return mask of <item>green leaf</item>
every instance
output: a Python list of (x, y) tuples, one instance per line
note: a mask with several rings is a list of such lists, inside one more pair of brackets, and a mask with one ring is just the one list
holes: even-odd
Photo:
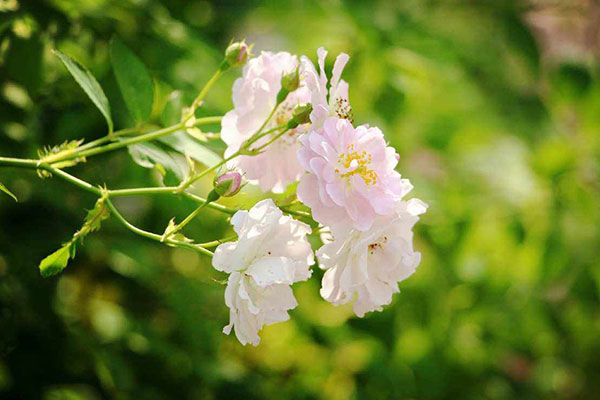
[(73, 241), (77, 241), (82, 242), (83, 238), (89, 234), (96, 231), (100, 229), (102, 221), (106, 220), (110, 216), (110, 212), (107, 206), (106, 207), (105, 197), (100, 197), (97, 201), (93, 209), (89, 210), (84, 223), (80, 230), (75, 233), (73, 237)]
[(107, 98), (103, 90), (100, 85), (88, 69), (72, 58), (57, 50), (53, 51), (60, 59), (76, 81), (104, 116), (108, 124), (109, 132), (113, 132), (113, 122), (111, 116), (110, 106)]
[(162, 123), (166, 126), (173, 125), (181, 121), (182, 115), (182, 110), (184, 106), (183, 96), (181, 91), (172, 91), (169, 96), (160, 117)]
[(180, 182), (189, 174), (189, 167), (184, 156), (168, 148), (160, 143), (145, 142), (128, 146), (129, 153), (137, 164), (145, 168), (154, 168), (167, 170), (167, 174), (163, 174), (163, 182), (168, 185), (167, 180)]
[(71, 249), (72, 243), (70, 242), (58, 250), (48, 256), (42, 260), (39, 266), (40, 272), (42, 277), (46, 278), (55, 275), (59, 273), (67, 266), (69, 258), (71, 253)]
[(17, 202), (18, 202), (18, 200), (16, 196), (1, 183), (0, 184), (0, 191), (4, 192), (5, 193), (11, 197)]
[(178, 131), (170, 135), (157, 139), (172, 148), (207, 166), (212, 167), (222, 161), (221, 157), (203, 145), (197, 140), (188, 135), (185, 131)]
[(129, 112), (137, 123), (141, 123), (148, 119), (152, 111), (154, 91), (152, 79), (145, 66), (135, 54), (124, 45), (118, 38), (113, 38), (110, 45), (111, 60), (117, 83)]

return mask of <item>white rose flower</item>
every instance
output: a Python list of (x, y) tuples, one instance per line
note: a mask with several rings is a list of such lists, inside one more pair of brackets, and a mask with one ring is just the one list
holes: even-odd
[(336, 305), (347, 303), (353, 300), (356, 292), (356, 300), (352, 306), (357, 316), (363, 317), (366, 312), (381, 311), (383, 306), (391, 303), (393, 294), (399, 292), (398, 283), (413, 274), (420, 261), (421, 254), (414, 251), (412, 242), (413, 238), (412, 228), (418, 220), (418, 216), (426, 211), (427, 205), (418, 199), (412, 199), (408, 201), (399, 201), (397, 211), (394, 217), (381, 218), (367, 231), (352, 230), (346, 235), (334, 238), (334, 240), (325, 244), (318, 250), (317, 255), (321, 268), (326, 270), (322, 282), (321, 294), (324, 299)]
[(225, 294), (225, 301), (230, 310), (230, 323), (222, 331), (228, 335), (233, 328), (238, 339), (243, 345), (249, 343), (255, 346), (261, 341), (258, 332), (264, 326), (289, 319), (288, 310), (295, 308), (297, 304), (290, 285), (295, 282), (307, 280), (311, 274), (310, 265), (314, 264), (314, 256), (310, 245), (305, 236), (311, 232), (310, 226), (282, 214), (281, 210), (275, 206), (271, 198), (257, 203), (250, 211), (239, 211), (233, 216), (231, 221), (238, 236), (238, 241), (223, 243), (216, 248), (212, 262), (214, 268), (230, 274)]
[[(237, 79), (233, 86), (233, 97), (234, 109), (225, 114), (222, 121), (221, 138), (228, 146), (224, 157), (232, 155), (255, 133), (266, 119), (277, 102), (277, 95), (281, 87), (281, 76), (298, 69), (299, 63), (297, 57), (286, 52), (262, 52), (258, 57), (250, 59), (244, 68), (242, 77)], [(296, 154), (300, 146), (298, 137), (307, 130), (307, 123), (291, 130), (266, 148), (261, 154), (254, 156), (238, 156), (228, 164), (232, 167), (237, 167), (244, 171), (247, 179), (252, 183), (258, 184), (263, 191), (284, 192), (288, 184), (298, 181), (304, 171), (297, 159)], [(288, 122), (292, 117), (292, 111), (295, 105), (310, 102), (311, 96), (305, 84), (301, 82), (300, 87), (288, 95), (286, 99), (278, 108), (274, 116), (266, 126), (265, 131)], [(251, 146), (256, 149), (271, 139), (271, 135), (267, 135)]]

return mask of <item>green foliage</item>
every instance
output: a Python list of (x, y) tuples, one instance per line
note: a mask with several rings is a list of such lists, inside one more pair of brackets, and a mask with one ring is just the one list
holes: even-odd
[(100, 229), (102, 221), (106, 220), (109, 216), (110, 212), (105, 203), (105, 198), (101, 197), (97, 201), (93, 209), (89, 210), (82, 226), (73, 236), (72, 240), (65, 244), (61, 248), (45, 258), (41, 261), (39, 267), (42, 277), (46, 278), (58, 274), (67, 266), (69, 258), (74, 258), (76, 254), (76, 246), (83, 244), (84, 239), (87, 235)]
[(122, 41), (117, 38), (112, 38), (110, 46), (110, 52), (113, 69), (117, 82), (126, 105), (131, 115), (138, 124), (146, 121), (149, 117), (152, 111), (154, 91), (152, 79), (145, 66), (139, 59)]
[(113, 132), (113, 123), (111, 115), (110, 106), (105, 94), (102, 88), (90, 71), (74, 59), (63, 53), (57, 50), (53, 50), (54, 54), (58, 56), (73, 77), (100, 111), (106, 120), (110, 132)]
[(192, 137), (185, 131), (179, 131), (170, 135), (160, 138), (159, 141), (165, 144), (183, 154), (199, 162), (208, 167), (212, 167), (222, 161), (222, 158), (214, 152), (203, 145), (196, 139)]
[(158, 142), (144, 142), (128, 146), (129, 153), (136, 164), (148, 169), (156, 169), (162, 174), (165, 185), (176, 184), (180, 182), (188, 176), (189, 172), (189, 165), (184, 156), (177, 152)]
[(16, 201), (14, 202), (18, 202), (18, 200), (16, 196), (9, 190), (7, 189), (5, 185), (0, 182), (0, 191), (4, 192), (6, 194), (11, 197)]
[(39, 267), (42, 277), (46, 278), (57, 274), (61, 272), (67, 265), (69, 259), (71, 255), (71, 247), (75, 245), (71, 241), (62, 247), (58, 250), (48, 256), (41, 261)]
[(75, 233), (73, 239), (83, 244), (83, 239), (90, 233), (95, 232), (100, 229), (102, 221), (106, 220), (110, 216), (110, 211), (106, 205), (104, 196), (97, 200), (95, 207), (88, 211), (83, 225), (80, 230)]

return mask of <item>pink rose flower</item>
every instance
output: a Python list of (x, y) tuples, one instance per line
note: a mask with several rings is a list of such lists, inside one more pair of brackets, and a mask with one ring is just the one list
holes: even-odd
[[(262, 52), (258, 57), (250, 59), (243, 70), (243, 76), (235, 81), (233, 88), (233, 98), (234, 108), (223, 117), (221, 137), (228, 146), (225, 153), (226, 158), (239, 150), (240, 146), (254, 134), (265, 120), (275, 105), (281, 85), (282, 75), (292, 72), (298, 67), (298, 60), (296, 56), (286, 52)], [(291, 130), (276, 141), (265, 148), (263, 153), (255, 156), (238, 156), (230, 162), (228, 166), (240, 168), (251, 183), (258, 184), (263, 191), (283, 192), (289, 184), (298, 180), (304, 171), (297, 160), (296, 154), (300, 146), (299, 135), (307, 131), (306, 124)], [(301, 82), (300, 87), (288, 95), (286, 99), (278, 108), (274, 116), (265, 128), (267, 130), (288, 122), (292, 117), (292, 110), (296, 104), (310, 102), (310, 92)], [(257, 148), (271, 139), (271, 135), (267, 135), (255, 143), (251, 148)]]
[(321, 132), (313, 131), (301, 137), (302, 147), (297, 154), (302, 167), (309, 172), (302, 177), (297, 190), (298, 198), (312, 209), (313, 218), (322, 224), (330, 226), (334, 233), (353, 228), (362, 231), (369, 230), (377, 216), (391, 216), (394, 212), (397, 200), (410, 190), (410, 184), (394, 170), (398, 162), (397, 154), (392, 147), (387, 147), (382, 133), (377, 127), (360, 126), (355, 129), (348, 120), (331, 117), (325, 120)]

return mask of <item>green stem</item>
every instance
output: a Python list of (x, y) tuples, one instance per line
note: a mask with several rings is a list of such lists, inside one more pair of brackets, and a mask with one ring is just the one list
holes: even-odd
[(36, 168), (38, 164), (39, 160), (25, 159), (14, 158), (6, 157), (0, 157), (0, 166), (6, 166), (24, 168)]
[[(99, 144), (112, 140), (122, 134), (133, 132), (138, 130), (124, 130), (115, 132), (112, 136), (107, 136), (68, 152), (44, 159), (44, 162), (53, 163), (83, 157), (87, 157), (119, 149), (131, 145), (142, 142), (149, 141), (168, 135), (178, 130), (185, 128), (184, 121), (180, 123), (161, 129), (113, 143), (99, 147), (95, 147)], [(195, 122), (194, 126), (221, 122), (222, 116), (215, 116), (200, 118)]]
[[(156, 234), (141, 229), (135, 226), (125, 219), (116, 208), (111, 201), (107, 197), (106, 203), (112, 214), (127, 228), (133, 232), (144, 237), (160, 242), (163, 242), (161, 235)], [(170, 239), (165, 239), (164, 243), (170, 244), (176, 246), (188, 248), (199, 252), (212, 257), (213, 253), (205, 248), (189, 243), (182, 242)]]
[(284, 212), (288, 214), (293, 215), (300, 217), (308, 218), (312, 219), (312, 215), (309, 213), (304, 211), (296, 210), (290, 210), (289, 207), (283, 206), (278, 207)]
[(197, 245), (197, 246), (206, 247), (212, 247), (217, 246), (223, 243), (235, 240), (236, 238), (237, 240), (237, 235), (232, 236), (221, 239), (219, 239), (214, 241), (198, 244)]
[[(221, 212), (231, 215), (235, 214), (240, 209), (231, 208), (218, 203), (210, 202), (206, 206)], [(207, 199), (190, 193), (185, 191), (181, 193), (186, 197), (199, 203), (206, 203)]]
[(182, 229), (198, 215), (201, 211), (207, 204), (207, 202), (205, 202), (198, 207), (184, 219), (181, 223), (177, 225), (170, 231), (165, 232), (165, 233), (164, 237), (168, 237), (173, 235), (180, 231)]
[(202, 177), (224, 165), (231, 160), (236, 157), (240, 155), (240, 152), (238, 151), (220, 162), (212, 167), (206, 169), (194, 176), (187, 180), (182, 186), (184, 190), (188, 188), (195, 182), (202, 178)]
[(103, 192), (98, 188), (61, 170), (44, 163), (40, 164), (38, 160), (0, 157), (0, 166), (7, 166), (32, 169), (43, 170), (47, 171), (85, 190), (100, 196)]
[(199, 94), (194, 101), (191, 106), (188, 114), (183, 122), (187, 122), (194, 114), (199, 105), (200, 105), (208, 92), (223, 73), (222, 69), (218, 69), (215, 73), (204, 86)]
[(288, 132), (290, 129), (291, 128), (287, 128), (285, 129), (276, 135), (267, 142), (256, 149), (253, 150), (258, 151), (259, 151), (265, 148), (269, 145), (276, 141), (278, 139), (284, 134)]
[[(117, 197), (137, 195), (156, 194), (172, 194), (174, 195), (181, 194), (190, 199), (198, 203), (206, 203), (208, 199), (183, 191), (183, 193), (181, 187), (175, 186), (169, 187), (157, 187), (139, 188), (127, 189), (109, 190), (108, 192), (111, 197)], [(228, 207), (217, 203), (211, 202), (207, 203), (207, 207), (231, 215), (238, 211), (238, 209)]]

